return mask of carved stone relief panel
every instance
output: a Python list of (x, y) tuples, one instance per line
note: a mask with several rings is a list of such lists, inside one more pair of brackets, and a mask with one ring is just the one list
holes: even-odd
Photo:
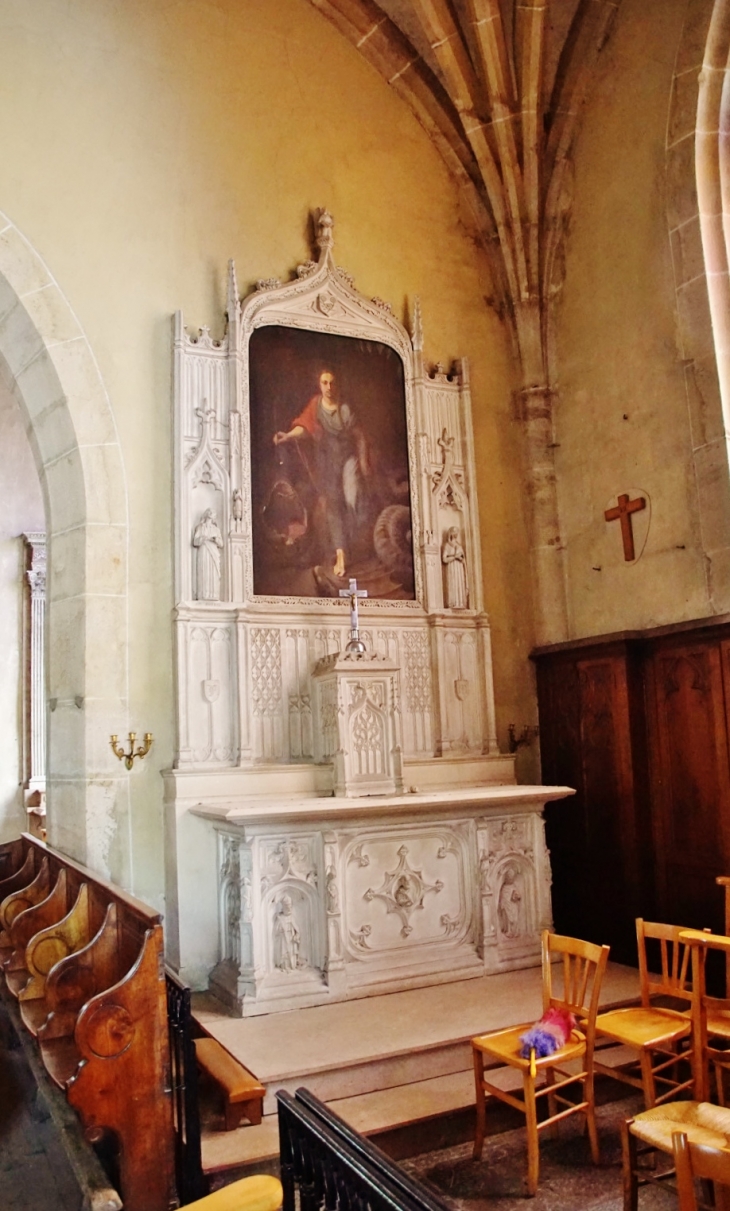
[(441, 646), (441, 731), (443, 752), (461, 752), (480, 751), (482, 743), (481, 704), (481, 687), (479, 683), (476, 634), (472, 629), (449, 629), (439, 635)]
[(432, 695), (431, 658), (428, 632), (424, 629), (403, 631), (401, 644), (402, 656), (404, 709), (403, 714), (403, 729), (404, 751), (407, 755), (431, 755), (433, 750)]
[[(176, 361), (176, 456), (178, 483), (176, 526), (178, 537), (176, 567), (177, 601), (229, 599), (229, 563), (224, 537), (231, 525), (229, 411), (227, 340), (214, 341), (206, 328), (196, 337), (188, 336), (177, 322), (175, 337)], [(222, 537), (222, 546), (217, 549), (220, 559), (220, 583), (214, 596), (209, 580), (205, 592), (197, 591), (199, 548), (192, 547), (194, 536), (208, 509)]]
[(254, 916), (252, 855), (250, 847), (244, 843), (238, 835), (219, 833), (219, 908), (221, 960), (239, 974), (251, 973), (254, 962), (253, 937), (253, 920)]
[(254, 843), (254, 859), (257, 870), (261, 910), (259, 923), (260, 967), (263, 972), (292, 981), (296, 976), (307, 973), (320, 975), (326, 967), (326, 934), (322, 899), (321, 850), (321, 836), (317, 834), (300, 834), (296, 836), (259, 838)]
[(255, 626), (250, 629), (251, 697), (251, 708), (254, 731), (254, 751), (257, 758), (272, 761), (280, 760), (285, 757), (284, 736), (284, 711), (282, 685), (281, 633), (279, 628)]
[(228, 625), (198, 625), (187, 623), (181, 625), (179, 638), (182, 648), (180, 661), (185, 728), (181, 740), (180, 763), (230, 765), (234, 761), (236, 749), (232, 675), (234, 670), (232, 628)]
[(452, 825), (435, 827), (425, 824), (404, 830), (396, 828), (355, 835), (344, 847), (342, 860), (345, 873), (345, 902), (343, 906), (343, 933), (345, 948), (352, 960), (375, 959), (387, 952), (447, 942), (459, 945), (473, 938), (474, 906), (470, 889), (471, 851), (470, 822), (457, 822)]
[(353, 773), (355, 778), (382, 777), (385, 771), (388, 741), (387, 711), (388, 686), (382, 683), (358, 683), (348, 685), (348, 699), (346, 709), (348, 720), (348, 731), (353, 757)]
[(311, 686), (309, 676), (310, 659), (309, 654), (309, 635), (308, 628), (287, 628), (285, 648), (286, 652), (285, 669), (288, 675), (289, 733), (289, 757), (293, 760), (312, 760), (313, 753)]
[(488, 970), (498, 966), (502, 968), (512, 960), (516, 965), (530, 954), (539, 954), (542, 929), (551, 927), (549, 867), (542, 819), (534, 814), (492, 819), (478, 831), (480, 888), (483, 910), (483, 939), (485, 966)]

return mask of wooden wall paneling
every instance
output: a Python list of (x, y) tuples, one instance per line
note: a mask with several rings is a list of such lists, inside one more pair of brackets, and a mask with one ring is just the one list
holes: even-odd
[(633, 960), (635, 953), (635, 918), (639, 909), (639, 852), (634, 791), (631, 724), (626, 649), (577, 660), (580, 695), (581, 767), (586, 843), (584, 858), (587, 878), (586, 913), (590, 940), (611, 945), (614, 958)]
[(546, 840), (551, 855), (553, 916), (555, 928), (558, 932), (570, 934), (574, 933), (574, 923), (584, 918), (585, 890), (584, 860), (585, 848), (585, 819), (579, 775), (581, 742), (578, 675), (574, 659), (558, 659), (537, 660), (537, 685), (543, 783), (573, 786), (577, 792), (572, 798), (547, 805), (545, 810)]
[(688, 641), (667, 640), (656, 645), (647, 663), (646, 678), (649, 736), (651, 800), (656, 866), (658, 915), (667, 922), (723, 930), (722, 902), (714, 883), (716, 875), (730, 872), (730, 840), (727, 805), (730, 801), (730, 764), (721, 649), (718, 639), (699, 639)]

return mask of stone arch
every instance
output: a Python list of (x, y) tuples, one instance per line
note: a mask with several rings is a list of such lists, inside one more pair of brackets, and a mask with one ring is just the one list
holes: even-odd
[(684, 367), (699, 522), (699, 537), (705, 557), (708, 602), (712, 611), (722, 614), (730, 609), (730, 472), (726, 442), (730, 397), (730, 298), (719, 179), (719, 153), (720, 105), (728, 48), (723, 28), (727, 29), (727, 0), (688, 0), (683, 28), (676, 55), (668, 116), (666, 150), (667, 214), (674, 275), (678, 350)]
[(129, 885), (128, 857), (119, 825), (128, 813), (128, 786), (109, 747), (109, 733), (125, 731), (128, 715), (127, 585), (128, 537), (126, 478), (114, 418), (95, 358), (78, 321), (48, 267), (15, 225), (0, 211), (0, 369), (20, 407), (41, 480), (48, 528), (47, 697), (47, 758), (48, 832), (49, 842), (103, 874)]

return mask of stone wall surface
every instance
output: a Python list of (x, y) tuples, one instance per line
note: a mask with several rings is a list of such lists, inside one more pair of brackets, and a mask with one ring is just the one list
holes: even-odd
[[(728, 609), (725, 575), (730, 496), (695, 186), (695, 137), (698, 79), (712, 4), (707, 0), (654, 0), (650, 3), (625, 0), (595, 79), (577, 149), (574, 212), (568, 246), (566, 279), (558, 322), (560, 401), (558, 410), (556, 463), (563, 539), (567, 548), (567, 572), (571, 636), (579, 636), (672, 623)], [(648, 500), (643, 514), (634, 515), (638, 559), (626, 562), (618, 522), (606, 523), (604, 513), (624, 491)]]

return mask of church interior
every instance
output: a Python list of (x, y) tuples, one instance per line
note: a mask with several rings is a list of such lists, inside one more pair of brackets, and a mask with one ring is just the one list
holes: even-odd
[[(590, 1207), (672, 1207), (672, 1194), (636, 1191), (636, 1140), (675, 1158), (682, 1211), (701, 1160), (684, 1110), (685, 1145), (648, 1134), (641, 1114), (719, 1102), (730, 1184), (730, 1112), (724, 1109), (719, 999), (730, 942), (730, 405), (730, 0), (75, 0), (0, 0), (0, 221), (0, 879), (0, 1088), (40, 1087), (60, 1136), (79, 1135), (72, 1167), (95, 1210), (162, 1211), (181, 1204), (277, 1211), (282, 1189), (259, 1184), (246, 1202), (220, 1201), (239, 1179), (280, 1174), (286, 1211), (293, 1211), (300, 1129), (337, 1135), (340, 1115), (356, 1138), (380, 1142), (391, 1160), (361, 1154), (403, 1209), (484, 1206), (588, 1207), (586, 1185), (569, 1192), (538, 1173), (537, 1136), (560, 1100), (547, 1081), (535, 1112), (535, 1051), (505, 1060), (494, 1039), (550, 1009), (573, 1017), (557, 1048), (570, 1051), (580, 1114), (560, 1128), (590, 1177), (596, 1118), (611, 1135), (612, 1169)], [(184, 1190), (172, 1143), (182, 1112), (168, 1075), (187, 1063), (199, 1087), (199, 1174)], [(664, 1069), (622, 1030), (651, 989), (663, 998)], [(581, 941), (562, 961), (592, 975), (560, 995), (552, 939)], [(53, 1206), (7, 1163), (9, 1207)], [(633, 1043), (641, 1062), (629, 1102), (623, 1051)], [(494, 1091), (489, 1065), (501, 1058), (512, 1076)], [(57, 1207), (76, 1209), (65, 1169)], [(490, 1155), (507, 1176), (489, 1186)], [(153, 1143), (170, 1135), (165, 1164)]]

